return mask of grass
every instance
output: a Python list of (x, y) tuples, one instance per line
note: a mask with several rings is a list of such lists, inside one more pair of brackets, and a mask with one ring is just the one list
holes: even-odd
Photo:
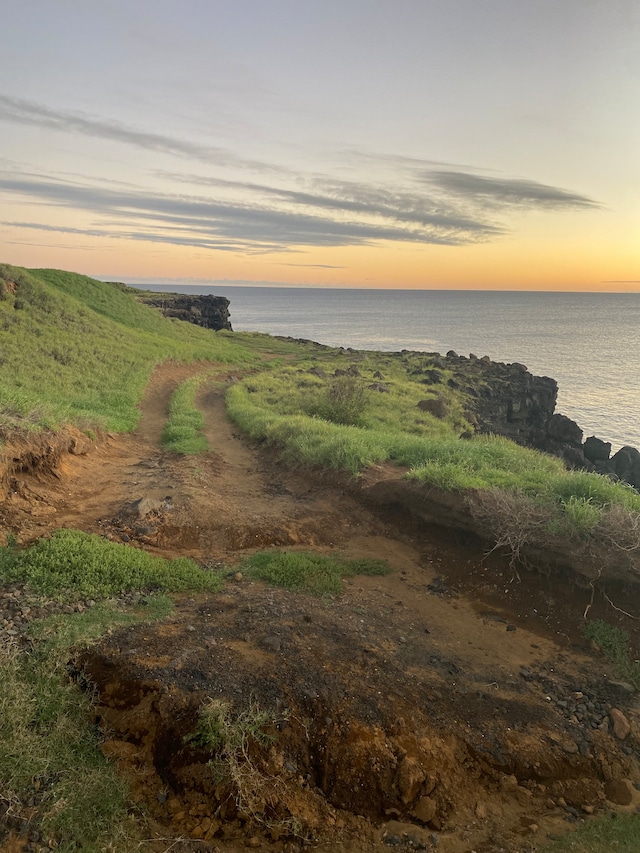
[(208, 450), (208, 442), (203, 432), (205, 424), (204, 415), (197, 408), (195, 402), (197, 393), (200, 386), (210, 375), (205, 373), (191, 378), (180, 384), (172, 396), (169, 405), (169, 415), (162, 434), (162, 442), (166, 449), (182, 455), (194, 455), (204, 453)]
[(586, 638), (593, 641), (599, 648), (605, 657), (614, 665), (621, 676), (629, 681), (636, 689), (640, 691), (640, 661), (633, 653), (630, 646), (630, 637), (626, 632), (601, 620), (592, 620), (586, 625), (585, 632)]
[(222, 583), (220, 576), (203, 570), (192, 560), (185, 558), (166, 560), (127, 545), (110, 542), (98, 536), (75, 530), (59, 529), (49, 539), (43, 538), (24, 551), (17, 551), (10, 547), (0, 548), (0, 582), (24, 581), (36, 592), (65, 601), (92, 598), (97, 599), (132, 590), (146, 590), (174, 592), (190, 589), (220, 590)]
[[(144, 621), (167, 618), (174, 604), (166, 594), (141, 595), (138, 606), (123, 608), (110, 598), (80, 613), (60, 614), (32, 622), (28, 630), (29, 646), (4, 646), (0, 651), (0, 784), (3, 798), (20, 815), (26, 802), (36, 803), (35, 815), (31, 813), (31, 827), (53, 841), (58, 851), (84, 850), (90, 853), (105, 850), (124, 853), (141, 845), (140, 823), (129, 807), (127, 786), (100, 750), (100, 738), (94, 723), (90, 697), (70, 680), (68, 663), (75, 647), (86, 645), (111, 630)], [(59, 530), (49, 539), (42, 539), (23, 551), (12, 544), (0, 549), (0, 581), (25, 581), (31, 590), (67, 603), (90, 597), (95, 599), (125, 591), (220, 589), (221, 577), (203, 571), (189, 559), (163, 560), (134, 548), (73, 530)]]
[(360, 574), (365, 575), (387, 575), (391, 570), (386, 561), (369, 559), (350, 559), (307, 552), (270, 550), (257, 553), (247, 559), (243, 565), (243, 570), (248, 576), (291, 590), (309, 592), (315, 595), (339, 594), (344, 591), (342, 579)]
[(229, 363), (249, 363), (257, 356), (227, 332), (215, 333), (197, 326), (163, 317), (159, 311), (138, 302), (133, 291), (71, 273), (53, 270), (26, 270), (0, 264), (0, 282), (12, 281), (11, 293), (4, 284), (0, 296), (0, 430), (55, 428), (66, 422), (85, 427), (98, 426), (111, 431), (128, 431), (134, 429), (139, 419), (138, 403), (155, 366), (169, 359), (184, 363), (205, 360)]
[(74, 645), (87, 643), (113, 628), (168, 615), (173, 604), (165, 597), (148, 600), (145, 607), (121, 611), (112, 602), (99, 605), (84, 613), (53, 617), (32, 623), (29, 632), (32, 642), (28, 652), (6, 644), (0, 650), (0, 676), (4, 688), (0, 692), (0, 787), (4, 800), (20, 815), (22, 803), (35, 801), (36, 809), (30, 808), (30, 826), (64, 853), (79, 850), (95, 853), (100, 850), (127, 851), (137, 847), (140, 840), (138, 828), (127, 799), (128, 787), (100, 750), (100, 739), (94, 724), (90, 697), (68, 678), (68, 661)]
[(541, 849), (541, 853), (614, 853), (637, 853), (639, 848), (640, 830), (640, 815), (636, 814), (619, 815), (615, 813), (607, 817), (597, 818), (589, 821), (574, 832), (570, 832)]

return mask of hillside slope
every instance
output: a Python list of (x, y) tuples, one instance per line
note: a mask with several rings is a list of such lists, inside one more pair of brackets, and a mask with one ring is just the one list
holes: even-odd
[(215, 335), (205, 329), (167, 319), (158, 311), (137, 301), (134, 294), (116, 285), (96, 281), (85, 276), (54, 270), (27, 270), (0, 264), (0, 431), (54, 427), (66, 422), (87, 427), (99, 426), (111, 431), (127, 431), (134, 428), (139, 418), (137, 406), (154, 367), (169, 358), (182, 363), (203, 360), (228, 363), (250, 361), (253, 356), (229, 336)]

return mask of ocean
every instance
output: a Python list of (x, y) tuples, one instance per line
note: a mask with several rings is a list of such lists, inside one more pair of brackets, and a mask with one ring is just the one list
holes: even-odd
[(614, 451), (625, 443), (640, 448), (640, 293), (571, 293), (471, 291), (433, 291), (221, 286), (145, 286), (149, 289), (189, 293), (211, 293), (229, 298), (232, 325), (235, 331), (255, 331), (309, 339), (333, 346), (389, 351), (405, 349), (445, 353), (451, 349), (462, 355), (487, 355), (494, 361), (524, 363), (533, 374), (554, 377), (559, 386), (557, 410), (578, 422), (586, 437), (594, 434), (613, 445)]

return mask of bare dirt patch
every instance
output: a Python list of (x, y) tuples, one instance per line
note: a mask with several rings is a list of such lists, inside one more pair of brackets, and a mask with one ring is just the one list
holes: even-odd
[[(160, 449), (159, 441), (170, 395), (179, 382), (202, 367), (168, 365), (158, 370), (144, 402), (139, 429), (130, 436), (104, 436), (84, 455), (63, 455), (52, 474), (28, 465), (13, 473), (12, 491), (2, 507), (4, 525), (25, 541), (61, 526), (77, 527), (169, 555), (188, 554), (206, 564), (232, 567), (254, 549), (285, 546), (388, 559), (390, 576), (349, 580), (344, 595), (319, 599), (267, 587), (243, 577), (230, 581), (222, 594), (180, 599), (171, 621), (115, 632), (77, 661), (99, 690), (99, 716), (107, 737), (105, 749), (130, 780), (134, 797), (147, 804), (160, 836), (185, 839), (183, 849), (234, 851), (244, 847), (287, 852), (309, 845), (326, 850), (440, 849), (448, 853), (534, 850), (553, 834), (611, 805), (612, 781), (633, 792), (631, 809), (639, 802), (631, 782), (640, 783), (637, 699), (592, 657), (581, 638), (581, 618), (591, 593), (526, 573), (519, 584), (505, 560), (484, 558), (475, 538), (428, 525), (398, 501), (375, 495), (375, 473), (356, 486), (340, 475), (283, 469), (270, 453), (248, 445), (226, 418), (222, 393), (230, 375), (224, 367), (199, 395), (211, 451), (201, 457), (179, 458)], [(244, 771), (254, 794), (250, 808), (230, 781), (218, 778), (208, 763), (212, 755), (184, 741), (195, 728), (201, 706), (209, 699), (225, 699), (239, 712), (254, 703), (273, 713), (272, 746), (252, 751)], [(614, 737), (611, 710), (620, 709), (632, 726), (624, 741)]]

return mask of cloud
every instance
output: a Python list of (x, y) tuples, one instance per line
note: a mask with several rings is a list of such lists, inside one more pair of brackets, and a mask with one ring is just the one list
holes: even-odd
[(424, 181), (451, 197), (456, 197), (481, 204), (486, 203), (502, 207), (511, 206), (550, 209), (588, 209), (601, 207), (598, 203), (582, 195), (540, 183), (521, 179), (489, 178), (467, 172), (430, 170), (423, 174)]
[(325, 264), (315, 264), (293, 263), (281, 263), (282, 266), (299, 267), (319, 269), (346, 269), (346, 267), (337, 265)]
[(413, 191), (392, 191), (358, 182), (333, 180), (326, 178), (316, 178), (311, 182), (317, 187), (317, 192), (311, 192), (271, 186), (262, 183), (235, 181), (196, 175), (183, 175), (172, 173), (160, 173), (175, 181), (250, 194), (254, 198), (261, 195), (303, 209), (352, 214), (412, 225), (419, 228), (434, 228), (459, 233), (462, 242), (468, 242), (461, 235), (479, 234), (487, 237), (503, 233), (503, 229), (482, 219), (478, 219), (464, 215), (459, 206), (447, 204), (440, 199), (431, 198)]
[(193, 159), (222, 166), (232, 166), (272, 171), (281, 171), (278, 167), (254, 160), (244, 160), (225, 148), (200, 144), (168, 135), (141, 131), (116, 121), (88, 115), (82, 112), (55, 110), (33, 102), (0, 94), (0, 120), (26, 125), (31, 125), (73, 134), (77, 134), (124, 144), (147, 150)]
[[(23, 223), (14, 226), (63, 233), (161, 243), (240, 253), (299, 252), (308, 247), (370, 246), (386, 242), (457, 246), (492, 241), (509, 232), (504, 214), (515, 209), (586, 211), (600, 206), (584, 195), (533, 181), (481, 175), (469, 167), (441, 168), (450, 164), (418, 158), (351, 151), (336, 154), (353, 169), (327, 174), (302, 174), (261, 161), (244, 159), (222, 147), (206, 146), (168, 135), (145, 132), (112, 120), (69, 111), (63, 111), (0, 94), (0, 119), (121, 143), (207, 164), (209, 174), (155, 172), (153, 177), (169, 183), (174, 193), (117, 182), (106, 183), (79, 176), (27, 174), (14, 165), (0, 174), (0, 188), (17, 198), (39, 205), (89, 213), (100, 220), (83, 227), (65, 229), (51, 224)], [(254, 180), (228, 179), (224, 170), (240, 168), (256, 172)], [(373, 173), (377, 180), (343, 178)]]
[[(283, 203), (279, 206), (259, 199), (244, 201), (221, 200), (198, 196), (161, 194), (153, 191), (116, 189), (67, 181), (58, 181), (34, 175), (0, 175), (0, 188), (15, 195), (36, 199), (42, 204), (81, 210), (101, 215), (109, 220), (109, 230), (103, 235), (207, 248), (241, 251), (284, 251), (306, 246), (323, 246), (370, 245), (384, 241), (448, 245), (459, 245), (486, 239), (500, 233), (500, 229), (489, 223), (453, 215), (449, 210), (427, 209), (417, 197), (411, 201), (407, 198), (357, 185), (334, 185), (334, 196), (265, 188), (267, 195), (277, 196)], [(130, 232), (125, 230), (125, 223), (133, 221)]]

